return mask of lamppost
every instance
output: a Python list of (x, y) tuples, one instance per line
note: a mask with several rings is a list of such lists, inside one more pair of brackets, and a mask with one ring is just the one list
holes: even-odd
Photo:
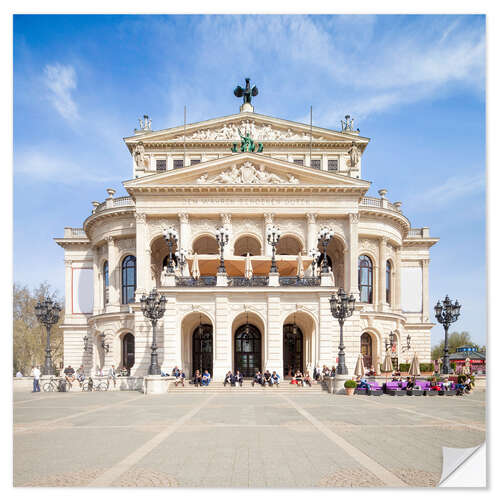
[(173, 273), (174, 271), (172, 254), (173, 246), (177, 243), (178, 239), (178, 233), (176, 229), (172, 226), (162, 232), (169, 247), (169, 256), (167, 268), (168, 273)]
[(278, 273), (278, 269), (276, 263), (275, 253), (276, 251), (276, 247), (281, 237), (281, 232), (279, 227), (273, 225), (271, 228), (268, 228), (267, 235), (267, 239), (268, 243), (272, 246), (272, 259), (271, 264), (270, 273)]
[(439, 300), (434, 308), (437, 321), (443, 325), (445, 332), (445, 341), (442, 369), (442, 373), (446, 374), (450, 373), (448, 342), (448, 330), (451, 323), (456, 322), (460, 314), (460, 310), (461, 306), (457, 299), (453, 305), (452, 299), (451, 301), (447, 294), (442, 305)]
[(224, 261), (224, 246), (228, 243), (229, 239), (229, 231), (223, 226), (216, 229), (216, 238), (220, 248), (220, 264), (218, 269), (218, 273), (222, 274), (226, 273)]
[(158, 375), (161, 373), (160, 368), (158, 365), (158, 359), (156, 337), (156, 328), (158, 320), (162, 318), (165, 312), (166, 306), (166, 297), (157, 292), (155, 287), (148, 296), (144, 295), (140, 298), (142, 312), (146, 318), (151, 320), (153, 332), (151, 350), (151, 361), (149, 369), (149, 375)]
[(330, 299), (330, 305), (332, 314), (334, 318), (338, 319), (340, 327), (340, 339), (338, 359), (339, 359), (336, 373), (342, 375), (347, 375), (348, 371), (345, 362), (345, 358), (343, 338), (343, 327), (345, 319), (353, 314), (355, 306), (355, 298), (352, 294), (348, 296), (341, 287), (336, 296), (333, 294)]
[(183, 275), (183, 270), (186, 262), (186, 258), (187, 252), (183, 249), (182, 248), (174, 253), (177, 258), (177, 261), (181, 271), (181, 275)]
[(92, 351), (92, 347), (89, 342), (89, 337), (86, 335), (85, 334), (83, 338), (84, 346), (84, 352), (90, 352)]
[(318, 234), (318, 246), (321, 244), (323, 248), (323, 260), (321, 270), (322, 273), (329, 273), (328, 267), (327, 258), (327, 248), (335, 232), (329, 228), (323, 227)]
[(386, 353), (390, 348), (392, 351), (392, 347), (395, 345), (396, 337), (396, 336), (392, 330), (388, 337), (388, 339), (386, 338), (384, 342), (385, 342), (385, 349)]
[(45, 364), (44, 369), (44, 375), (54, 375), (54, 370), (52, 362), (50, 339), (50, 333), (52, 325), (56, 324), (59, 319), (59, 315), (61, 311), (61, 307), (58, 303), (54, 301), (48, 296), (47, 298), (37, 303), (35, 307), (35, 314), (38, 321), (46, 327), (47, 333)]
[(321, 252), (315, 248), (314, 248), (309, 251), (310, 258), (311, 256), (313, 260), (311, 264), (312, 268), (312, 274), (314, 278), (316, 276), (315, 269), (318, 262), (319, 257), (321, 254)]

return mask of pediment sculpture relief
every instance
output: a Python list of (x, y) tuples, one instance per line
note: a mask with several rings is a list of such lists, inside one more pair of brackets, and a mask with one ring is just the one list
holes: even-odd
[[(254, 120), (245, 120), (238, 123), (226, 124), (218, 128), (198, 130), (192, 134), (185, 137), (186, 140), (223, 140), (240, 141), (240, 135), (237, 129), (241, 129), (247, 136), (248, 134), (255, 140), (281, 141), (284, 140), (309, 140), (310, 136), (308, 132), (298, 132), (294, 131), (289, 128), (285, 131), (276, 129), (268, 125), (255, 124)], [(315, 140), (324, 140), (324, 137), (312, 135)], [(177, 136), (175, 140), (183, 140), (183, 136)]]
[(197, 180), (197, 184), (299, 184), (298, 179), (292, 175), (288, 174), (286, 178), (277, 175), (271, 172), (266, 171), (265, 167), (262, 164), (257, 170), (251, 162), (246, 162), (240, 166), (235, 165), (230, 169), (225, 170), (218, 174), (210, 178), (205, 174), (201, 175)]

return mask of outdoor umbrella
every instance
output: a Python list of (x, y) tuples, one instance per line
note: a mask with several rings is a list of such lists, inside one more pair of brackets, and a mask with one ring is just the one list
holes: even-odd
[(468, 375), (470, 375), (471, 371), (470, 363), (470, 359), (468, 356), (465, 361), (465, 364), (463, 370), (463, 374)]
[(192, 277), (196, 280), (200, 277), (200, 273), (198, 261), (198, 254), (196, 253), (194, 253), (192, 264), (192, 268), (191, 271)]
[(363, 357), (361, 353), (359, 353), (354, 373), (355, 375), (360, 377), (364, 377), (365, 373), (365, 369), (363, 359)]
[(299, 279), (303, 279), (305, 274), (303, 262), (301, 254), (299, 252), (299, 255), (297, 257), (297, 276)]
[(245, 260), (245, 278), (247, 279), (251, 279), (253, 275), (253, 270), (251, 261), (249, 253), (247, 253)]
[(387, 351), (385, 357), (382, 367), (381, 371), (385, 373), (386, 375), (386, 383), (387, 381), (388, 373), (392, 373), (393, 369), (393, 366), (391, 356), (389, 351)]
[(409, 371), (409, 375), (415, 377), (420, 376), (419, 362), (417, 354), (415, 352), (413, 359), (412, 359)]

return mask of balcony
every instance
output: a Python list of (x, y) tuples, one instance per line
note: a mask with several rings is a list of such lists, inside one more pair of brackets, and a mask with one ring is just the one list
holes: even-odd
[(73, 238), (71, 239), (78, 238), (82, 238), (86, 239), (88, 237), (87, 236), (83, 228), (77, 228), (65, 227), (64, 230), (64, 238)]
[(237, 287), (257, 287), (268, 286), (269, 282), (269, 277), (265, 276), (254, 276), (250, 279), (240, 276), (236, 276), (228, 278), (228, 286)]
[(314, 286), (320, 286), (320, 281), (321, 281), (319, 277), (308, 277), (300, 278), (296, 276), (294, 277), (280, 277), (279, 282), (280, 286), (299, 286), (303, 287)]
[(175, 277), (176, 286), (185, 287), (209, 287), (216, 286), (217, 279), (216, 276), (201, 276), (197, 279), (190, 277)]
[(130, 196), (124, 196), (122, 197), (114, 198), (112, 197), (108, 198), (105, 202), (98, 204), (93, 211), (93, 213), (98, 213), (102, 211), (107, 209), (128, 206), (135, 206), (134, 202)]

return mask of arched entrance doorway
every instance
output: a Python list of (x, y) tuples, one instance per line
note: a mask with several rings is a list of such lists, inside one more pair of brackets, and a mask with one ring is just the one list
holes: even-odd
[(192, 342), (192, 376), (198, 369), (202, 374), (205, 369), (213, 376), (213, 330), (211, 324), (201, 324), (193, 331)]
[(369, 370), (373, 363), (373, 359), (372, 340), (370, 333), (364, 332), (361, 337), (361, 347), (360, 351), (363, 357), (364, 367)]
[(122, 361), (122, 365), (129, 371), (134, 366), (135, 362), (135, 338), (133, 334), (127, 333), (122, 340), (122, 355), (123, 353)]
[(244, 377), (253, 377), (257, 371), (261, 371), (261, 361), (262, 357), (261, 346), (261, 334), (259, 329), (252, 324), (246, 323), (237, 329), (234, 336), (234, 363), (235, 371), (239, 370)]
[(283, 327), (283, 360), (284, 376), (292, 376), (297, 370), (304, 371), (303, 366), (303, 334), (301, 329), (295, 324), (285, 324)]

